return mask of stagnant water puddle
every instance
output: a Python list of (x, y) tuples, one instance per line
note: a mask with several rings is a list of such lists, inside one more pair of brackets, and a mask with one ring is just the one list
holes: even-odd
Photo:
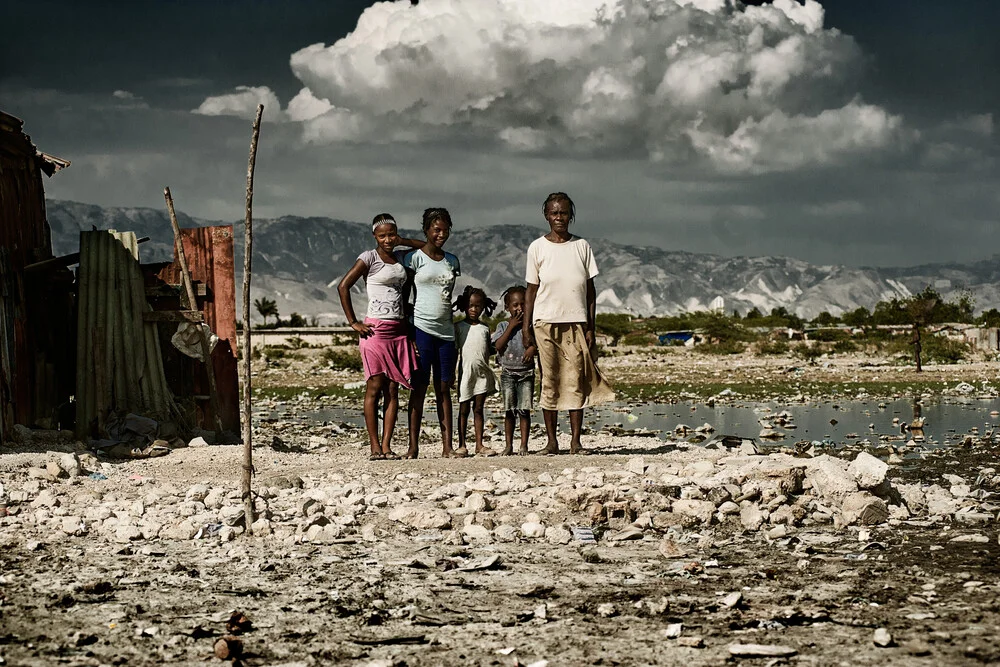
[[(694, 429), (708, 423), (715, 429), (710, 435), (726, 434), (759, 440), (762, 429), (771, 428), (784, 434), (784, 438), (773, 442), (784, 444), (805, 440), (830, 444), (851, 443), (861, 440), (879, 441), (879, 436), (914, 436), (927, 447), (944, 446), (968, 433), (984, 436), (1000, 424), (1000, 399), (925, 398), (921, 399), (833, 401), (798, 404), (768, 403), (746, 403), (709, 406), (704, 403), (685, 401), (675, 403), (615, 404), (588, 409), (586, 413), (586, 425), (592, 431), (607, 429), (620, 432), (651, 432), (661, 438), (672, 437), (679, 424)], [(290, 423), (347, 423), (360, 428), (365, 426), (360, 408), (333, 407), (329, 408), (296, 410), (291, 408), (278, 411), (267, 409), (258, 412), (258, 417)], [(921, 418), (924, 430), (904, 434), (899, 426), (908, 425)], [(498, 425), (502, 422), (502, 414), (487, 409), (487, 419)], [(767, 419), (782, 413), (789, 415), (784, 426)], [(434, 419), (433, 407), (429, 403), (424, 417), (426, 424)], [(532, 422), (541, 423), (541, 413), (537, 409)], [(561, 413), (561, 428), (568, 428), (565, 415)], [(398, 424), (405, 426), (405, 405)]]

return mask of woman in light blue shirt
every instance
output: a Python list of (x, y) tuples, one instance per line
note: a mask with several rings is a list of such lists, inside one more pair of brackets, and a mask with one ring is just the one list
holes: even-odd
[(442, 457), (464, 457), (468, 453), (461, 449), (453, 450), (452, 445), (453, 430), (451, 388), (455, 379), (456, 356), (455, 333), (452, 316), (452, 297), (456, 279), (461, 274), (458, 257), (441, 249), (450, 236), (452, 224), (449, 212), (443, 208), (428, 208), (423, 213), (423, 228), (427, 241), (423, 248), (407, 253), (403, 262), (415, 292), (413, 319), (415, 340), (419, 359), (419, 370), (413, 375), (409, 406), (409, 448), (404, 458), (417, 459), (425, 395), (432, 378), (437, 406), (437, 412), (442, 434)]

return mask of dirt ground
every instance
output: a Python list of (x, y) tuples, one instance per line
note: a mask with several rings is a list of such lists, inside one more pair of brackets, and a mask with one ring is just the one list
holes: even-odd
[[(255, 427), (255, 489), (265, 489), (271, 515), (267, 530), (227, 529), (226, 509), (239, 505), (240, 446), (190, 447), (154, 459), (108, 462), (81, 456), (82, 474), (68, 478), (42, 472), (78, 445), (56, 434), (38, 435), (0, 454), (0, 482), (5, 505), (0, 521), (0, 665), (223, 665), (212, 651), (234, 614), (250, 621), (232, 629), (244, 646), (234, 665), (297, 665), (963, 665), (1000, 664), (1000, 575), (994, 467), (1000, 445), (987, 433), (973, 445), (928, 456), (919, 467), (889, 467), (892, 485), (941, 483), (942, 476), (961, 478), (968, 491), (952, 491), (971, 513), (922, 511), (864, 527), (804, 519), (784, 529), (747, 530), (737, 519), (659, 523), (661, 494), (708, 498), (685, 481), (676, 493), (658, 488), (656, 479), (681, 479), (699, 465), (720, 466), (725, 452), (597, 433), (584, 436), (592, 456), (439, 459), (428, 442), (419, 461), (368, 461), (363, 432), (339, 426), (274, 420)], [(604, 360), (612, 382), (763, 383), (798, 366), (792, 359), (708, 358), (698, 354), (662, 355), (637, 352)], [(818, 366), (808, 379), (833, 383), (889, 375), (903, 382), (994, 383), (998, 368), (986, 363), (937, 368), (921, 375), (859, 358)], [(356, 374), (317, 367), (309, 361), (259, 368), (257, 387), (322, 387), (356, 381)], [(615, 541), (629, 521), (598, 518), (567, 500), (574, 488), (603, 493), (611, 488), (637, 508), (638, 537)], [(593, 527), (596, 544), (550, 532), (536, 540), (523, 527), (537, 517), (549, 527)], [(451, 514), (445, 526), (405, 524), (392, 511), (409, 506)], [(873, 641), (877, 628), (892, 636), (883, 648)], [(754, 657), (734, 645), (764, 645)], [(295, 402), (271, 401), (275, 408), (294, 412)], [(315, 501), (331, 520), (316, 523)], [(490, 499), (468, 512), (472, 498)]]

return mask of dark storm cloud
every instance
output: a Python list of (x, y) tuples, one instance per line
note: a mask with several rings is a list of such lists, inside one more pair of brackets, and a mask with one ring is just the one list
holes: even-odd
[[(725, 254), (783, 254), (816, 262), (880, 265), (985, 257), (997, 246), (997, 151), (993, 112), (1000, 85), (992, 75), (996, 41), (982, 29), (997, 9), (974, 1), (959, 8), (898, 1), (827, 0), (825, 30), (815, 27), (816, 3), (800, 5), (799, 23), (777, 18), (775, 37), (794, 37), (784, 51), (751, 59), (742, 45), (753, 33), (698, 14), (696, 8), (722, 5), (721, 0), (692, 0), (655, 26), (636, 14), (617, 21), (614, 34), (559, 67), (581, 75), (566, 79), (592, 101), (569, 105), (545, 67), (506, 70), (507, 64), (537, 59), (536, 48), (556, 48), (565, 35), (541, 24), (556, 21), (586, 32), (588, 23), (559, 8), (581, 6), (572, 0), (454, 3), (463, 13), (459, 25), (481, 43), (492, 33), (469, 33), (483, 7), (494, 6), (517, 25), (512, 38), (500, 33), (500, 77), (521, 71), (495, 100), (453, 73), (446, 80), (451, 97), (481, 92), (463, 113), (452, 113), (457, 105), (411, 105), (439, 64), (433, 49), (423, 51), (424, 77), (381, 93), (364, 57), (401, 38), (451, 44), (473, 85), (499, 81), (480, 75), (477, 45), (441, 31), (426, 12), (433, 3), (380, 5), (403, 23), (367, 19), (366, 33), (340, 45), (339, 63), (358, 68), (350, 88), (357, 110), (336, 93), (346, 67), (327, 68), (325, 48), (354, 28), (364, 2), (301, 2), (27, 3), (14, 9), (13, 21), (31, 28), (0, 44), (0, 107), (26, 119), (26, 128), (41, 149), (72, 159), (74, 165), (45, 183), (49, 196), (108, 205), (163, 207), (162, 186), (170, 185), (180, 208), (197, 217), (232, 220), (241, 218), (250, 121), (257, 99), (268, 99), (260, 148), (255, 209), (260, 216), (319, 215), (360, 220), (387, 209), (411, 229), (425, 205), (448, 205), (459, 228), (504, 223), (543, 225), (539, 205), (547, 192), (568, 189), (579, 205), (578, 233), (622, 242)], [(670, 39), (691, 35), (684, 64), (665, 85), (665, 105), (691, 99), (690, 110), (663, 109), (651, 103), (672, 61), (657, 61)], [(397, 82), (412, 74), (405, 61), (380, 58)], [(623, 56), (639, 56), (661, 68), (629, 69)], [(751, 103), (724, 99), (719, 90), (759, 95)], [(617, 38), (632, 40), (629, 51), (615, 48)], [(701, 85), (714, 77), (727, 85), (716, 88)]]

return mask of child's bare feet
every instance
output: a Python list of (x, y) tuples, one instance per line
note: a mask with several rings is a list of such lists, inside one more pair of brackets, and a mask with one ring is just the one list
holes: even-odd
[(525, 456), (529, 454), (529, 450), (528, 450), (527, 446), (521, 446), (518, 451), (519, 456)]
[(504, 456), (509, 456), (513, 455), (513, 449), (511, 445), (508, 445), (502, 450), (501, 455)]
[(467, 449), (464, 447), (460, 447), (456, 449), (443, 449), (441, 457), (444, 458), (466, 458), (468, 455)]
[(489, 447), (482, 446), (476, 449), (476, 456), (491, 457), (497, 455), (497, 452)]
[(550, 441), (546, 446), (543, 451), (544, 454), (554, 455), (559, 454), (559, 450), (558, 443)]
[(418, 448), (409, 448), (402, 458), (405, 459), (418, 459)]
[(590, 453), (589, 450), (585, 449), (580, 442), (571, 442), (570, 447), (570, 455), (587, 455)]

